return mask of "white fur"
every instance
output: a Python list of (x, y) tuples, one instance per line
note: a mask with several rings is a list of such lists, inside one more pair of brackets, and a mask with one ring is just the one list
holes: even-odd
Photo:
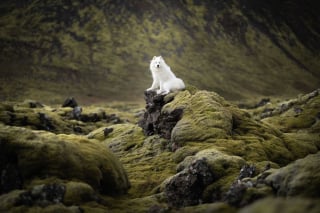
[(167, 94), (171, 92), (179, 90), (183, 90), (185, 87), (185, 85), (182, 79), (176, 77), (169, 67), (165, 62), (162, 56), (157, 56), (159, 57), (154, 56), (150, 64), (150, 69), (152, 74), (153, 80), (152, 86), (146, 90), (156, 90), (157, 88), (157, 94)]

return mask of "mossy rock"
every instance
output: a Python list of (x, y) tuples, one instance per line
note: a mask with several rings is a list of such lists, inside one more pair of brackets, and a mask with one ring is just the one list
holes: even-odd
[(77, 182), (71, 181), (73, 182), (68, 182), (65, 184), (66, 188), (65, 195), (64, 193), (63, 203), (67, 205), (80, 205), (86, 202), (94, 201), (97, 200), (98, 197), (96, 193), (93, 188), (89, 185), (85, 183), (81, 182)]
[(241, 168), (246, 162), (244, 159), (238, 156), (233, 156), (227, 155), (217, 150), (212, 148), (213, 149), (207, 149), (200, 151), (195, 155), (191, 157), (191, 161), (190, 160), (186, 160), (180, 163), (179, 167), (185, 168), (189, 166), (189, 162), (190, 162), (200, 159), (205, 159), (209, 166), (211, 171), (214, 175), (214, 179), (218, 179), (227, 175), (234, 175), (238, 174), (238, 173)]
[(250, 205), (240, 210), (239, 213), (257, 213), (255, 212), (264, 213), (276, 213), (280, 212), (285, 213), (295, 213), (299, 212), (318, 213), (320, 209), (320, 200), (318, 199), (293, 198), (265, 198)]
[(33, 131), (23, 128), (0, 125), (1, 154), (7, 157), (6, 159), (7, 163), (14, 164), (22, 178), (24, 187), (34, 178), (44, 178), (50, 176), (57, 177), (61, 179), (72, 180), (79, 180), (89, 184), (94, 189), (106, 194), (121, 194), (126, 192), (130, 185), (126, 173), (117, 158), (111, 153), (107, 147), (95, 140), (89, 140), (82, 136), (70, 135), (56, 135), (52, 133), (41, 131)]
[(309, 154), (313, 154), (319, 151), (320, 149), (320, 137), (318, 133), (307, 133), (302, 132), (298, 133), (286, 133), (284, 134), (284, 138), (286, 145), (287, 149), (294, 155), (295, 159), (303, 158)]
[(181, 144), (190, 141), (204, 141), (210, 138), (216, 139), (227, 138), (231, 135), (232, 129), (232, 114), (226, 106), (230, 105), (220, 96), (213, 92), (203, 91), (198, 91), (192, 94), (187, 90), (180, 92), (175, 95), (174, 100), (164, 106), (161, 113), (169, 113), (176, 109), (182, 109), (184, 114), (173, 129), (171, 135), (171, 140), (176, 143)]
[(320, 184), (320, 152), (315, 154), (311, 154), (304, 158), (296, 161), (292, 163), (285, 167), (279, 169), (268, 176), (265, 180), (267, 185), (271, 186), (275, 191), (277, 195), (282, 196), (289, 196), (287, 197), (296, 196), (300, 196), (313, 198), (316, 197), (320, 197), (320, 190), (319, 192)]
[(218, 203), (213, 203), (201, 204), (196, 206), (192, 206), (181, 208), (178, 210), (174, 210), (171, 212), (192, 213), (201, 213), (205, 212), (216, 213), (236, 213), (236, 209), (235, 209), (231, 207), (227, 204), (222, 202), (216, 202)]
[[(136, 146), (140, 146), (143, 144), (145, 137), (142, 130), (139, 126), (132, 124), (115, 124), (117, 125), (112, 125), (107, 128), (110, 129), (110, 133), (106, 136), (105, 135), (105, 140), (103, 140), (103, 144), (107, 145), (113, 152), (118, 153), (122, 151), (127, 151), (131, 149)], [(101, 132), (101, 130), (105, 131), (106, 130), (100, 129)]]

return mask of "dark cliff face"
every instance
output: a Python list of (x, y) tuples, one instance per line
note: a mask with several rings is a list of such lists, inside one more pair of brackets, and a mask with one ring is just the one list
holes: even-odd
[(0, 6), (0, 65), (1, 99), (17, 99), (31, 98), (54, 102), (71, 95), (86, 99), (142, 99), (143, 90), (149, 87), (152, 81), (148, 68), (149, 62), (154, 55), (162, 55), (175, 73), (187, 83), (203, 89), (214, 90), (229, 99), (237, 100), (251, 97), (293, 95), (300, 92), (306, 92), (316, 88), (320, 85), (319, 41), (320, 27), (319, 7), (316, 1), (256, 1), (252, 0), (204, 1), (138, 1), (104, 0), (73, 2), (75, 1), (29, 0), (27, 1), (1, 1)]

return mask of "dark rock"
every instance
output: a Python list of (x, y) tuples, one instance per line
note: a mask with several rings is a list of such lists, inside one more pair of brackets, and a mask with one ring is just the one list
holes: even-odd
[(89, 114), (85, 114), (81, 115), (81, 116), (80, 120), (84, 122), (96, 122), (101, 121), (101, 119), (98, 115), (97, 113), (91, 113)]
[(207, 186), (213, 182), (213, 176), (205, 159), (200, 159), (192, 162), (190, 166), (172, 177), (169, 181), (165, 186), (164, 192), (166, 196), (168, 204), (171, 206), (180, 207), (192, 205), (196, 205), (202, 202), (202, 194), (206, 186)]
[(113, 128), (105, 128), (103, 131), (105, 137), (107, 137), (109, 134), (110, 133), (113, 131)]
[(74, 133), (79, 133), (79, 134), (83, 133), (83, 129), (79, 126), (74, 126), (73, 129)]
[(27, 102), (30, 108), (41, 108), (45, 106), (39, 102), (35, 101), (29, 101)]
[(235, 206), (239, 206), (241, 202), (248, 187), (246, 184), (240, 181), (235, 181), (231, 186), (228, 192), (227, 192), (225, 197), (224, 200), (225, 201), (231, 205)]
[(268, 98), (262, 98), (264, 99), (260, 99), (262, 100), (253, 107), (256, 108), (257, 108), (265, 105), (269, 103), (270, 101), (270, 99)]
[(52, 204), (60, 203), (64, 200), (63, 199), (66, 189), (64, 185), (60, 184), (52, 183), (54, 184), (40, 185), (34, 186), (32, 189), (21, 194), (20, 195), (16, 202), (15, 206), (24, 205), (31, 206), (35, 205), (44, 206), (42, 207)]
[(109, 123), (118, 124), (124, 122), (115, 114), (106, 115), (104, 112), (103, 118), (107, 121), (105, 122)]
[(239, 176), (238, 175), (238, 180), (242, 180), (243, 178), (252, 177), (255, 175), (256, 169), (254, 165), (246, 165), (248, 164), (245, 165), (241, 168)]
[(45, 113), (38, 113), (39, 118), (40, 122), (40, 126), (37, 128), (41, 129), (51, 131), (55, 129), (55, 128), (50, 119)]
[(176, 109), (169, 113), (162, 113), (161, 110), (164, 105), (169, 102), (173, 100), (173, 98), (165, 99), (166, 95), (158, 95), (153, 91), (146, 91), (145, 93), (146, 107), (146, 111), (143, 117), (139, 122), (139, 126), (143, 128), (144, 134), (148, 136), (151, 135), (158, 134), (162, 137), (167, 139), (171, 139), (171, 132), (177, 122), (181, 119), (183, 111), (182, 109)]
[(62, 107), (70, 107), (74, 108), (74, 107), (78, 106), (78, 105), (76, 101), (73, 97), (70, 97), (66, 99), (63, 104)]
[(268, 189), (262, 188), (256, 188), (257, 184), (257, 180), (250, 179), (256, 175), (256, 167), (252, 165), (247, 165), (246, 163), (241, 169), (239, 175), (237, 179), (231, 186), (225, 195), (223, 200), (232, 206), (241, 207), (250, 203), (254, 201), (255, 200), (265, 197), (269, 194), (268, 193), (272, 194), (272, 191), (270, 187), (266, 188)]
[(75, 106), (72, 111), (72, 118), (78, 120), (80, 120), (82, 111), (82, 108), (79, 106)]

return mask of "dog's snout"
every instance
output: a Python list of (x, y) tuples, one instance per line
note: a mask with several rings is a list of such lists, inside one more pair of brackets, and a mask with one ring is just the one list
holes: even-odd
[(159, 68), (161, 66), (158, 64), (155, 66)]

